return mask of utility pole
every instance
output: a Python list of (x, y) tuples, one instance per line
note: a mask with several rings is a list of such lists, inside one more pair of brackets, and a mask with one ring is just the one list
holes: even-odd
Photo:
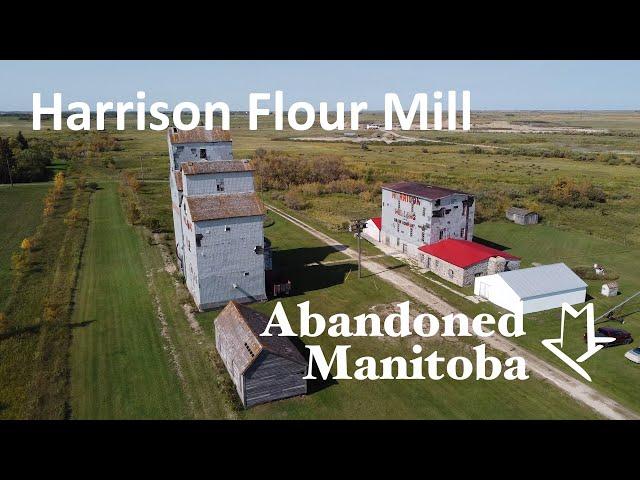
[(354, 233), (358, 241), (358, 278), (362, 278), (361, 273), (361, 236), (362, 232), (366, 226), (368, 219), (355, 219), (357, 220), (352, 220), (349, 226), (349, 231)]

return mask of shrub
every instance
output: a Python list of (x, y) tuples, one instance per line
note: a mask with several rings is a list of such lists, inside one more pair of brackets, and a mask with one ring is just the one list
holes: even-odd
[(284, 202), (286, 206), (294, 210), (303, 210), (308, 207), (308, 203), (305, 200), (303, 195), (300, 191), (296, 189), (292, 189), (285, 193), (284, 198)]
[(162, 229), (162, 225), (159, 219), (154, 217), (146, 217), (144, 223), (144, 225), (150, 229), (153, 233), (157, 233)]
[(12, 269), (17, 273), (15, 274), (21, 275), (25, 270), (28, 264), (27, 256), (25, 252), (14, 252), (11, 257)]
[(572, 179), (558, 178), (551, 184), (541, 188), (538, 195), (541, 201), (562, 207), (566, 206), (570, 206), (574, 208), (591, 208), (597, 203), (603, 203), (607, 200), (604, 192), (587, 180), (577, 182)]
[(134, 225), (140, 222), (141, 217), (141, 213), (138, 207), (135, 203), (131, 202), (129, 203), (128, 214), (128, 219), (131, 224)]
[(27, 251), (31, 251), (33, 247), (33, 240), (30, 238), (28, 237), (23, 239), (20, 246), (22, 250)]
[(0, 312), (0, 333), (5, 333), (9, 332), (10, 326), (8, 318), (4, 312)]
[(54, 185), (53, 190), (55, 194), (56, 195), (57, 195), (61, 194), (64, 188), (65, 184), (65, 176), (63, 172), (59, 172), (55, 174), (54, 179)]
[(605, 281), (616, 280), (619, 278), (619, 274), (615, 272), (605, 268), (605, 274), (601, 275), (596, 274), (595, 269), (591, 266), (580, 266), (572, 269), (581, 279), (586, 280), (601, 280)]
[(72, 208), (67, 214), (65, 217), (64, 222), (66, 225), (73, 226), (79, 221), (81, 217), (80, 214), (79, 210), (76, 208)]
[(357, 178), (357, 175), (346, 167), (339, 157), (327, 156), (311, 159), (295, 158), (271, 152), (261, 157), (254, 157), (254, 165), (256, 169), (256, 175), (260, 180), (260, 184), (265, 191), (271, 189), (286, 190), (294, 186), (311, 183), (319, 183), (323, 184), (342, 179)]

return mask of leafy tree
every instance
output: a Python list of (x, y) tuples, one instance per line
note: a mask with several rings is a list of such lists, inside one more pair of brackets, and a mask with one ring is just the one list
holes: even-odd
[(0, 183), (13, 183), (12, 171), (15, 165), (15, 161), (12, 149), (11, 150), (9, 139), (0, 137)]
[(50, 171), (47, 167), (51, 164), (52, 158), (51, 150), (33, 147), (28, 149), (18, 151), (15, 158), (14, 180), (18, 182), (24, 182), (45, 181), (50, 178)]
[(29, 145), (27, 140), (23, 135), (21, 131), (19, 131), (16, 137), (16, 141), (18, 145), (21, 150), (25, 150), (29, 148)]

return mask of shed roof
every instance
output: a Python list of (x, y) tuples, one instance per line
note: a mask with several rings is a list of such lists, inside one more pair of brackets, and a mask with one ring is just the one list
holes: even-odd
[(171, 144), (198, 143), (211, 143), (232, 141), (230, 132), (217, 128), (210, 130), (206, 130), (205, 127), (200, 126), (190, 130), (175, 130), (172, 128), (168, 129), (168, 137)]
[(277, 336), (281, 331), (279, 327), (270, 328), (271, 336), (261, 336), (269, 322), (268, 317), (261, 313), (231, 300), (220, 313), (215, 321), (216, 329), (224, 334), (231, 343), (229, 347), (233, 350), (234, 361), (243, 373), (255, 361), (260, 353), (264, 350), (276, 355), (306, 366), (307, 362), (304, 357), (297, 349), (289, 337)]
[(460, 191), (437, 186), (428, 185), (409, 181), (399, 182), (386, 184), (382, 184), (382, 188), (397, 192), (424, 198), (431, 200), (435, 200), (449, 196), (453, 194), (459, 194), (468, 195), (467, 193)]
[(217, 160), (215, 161), (211, 161), (189, 162), (182, 164), (182, 171), (187, 175), (189, 175), (235, 172), (249, 171), (253, 171), (254, 168), (249, 160), (243, 160), (225, 161)]
[(512, 214), (521, 215), (534, 214), (537, 213), (533, 211), (525, 208), (515, 207), (510, 207), (507, 211), (507, 213)]
[(553, 264), (503, 272), (495, 274), (501, 278), (521, 299), (540, 296), (582, 288), (586, 288), (587, 284), (581, 279), (564, 263)]
[(446, 239), (433, 244), (420, 246), (419, 250), (434, 256), (459, 267), (465, 268), (486, 260), (492, 257), (502, 257), (508, 260), (519, 260), (519, 258), (506, 252), (489, 247), (475, 242), (457, 239)]
[(381, 217), (375, 217), (370, 219), (376, 227), (380, 230), (381, 228)]
[(256, 193), (234, 193), (232, 194), (222, 194), (191, 196), (186, 196), (187, 203), (191, 216), (192, 221), (196, 222), (207, 220), (215, 220), (225, 218), (256, 216), (265, 214), (264, 206)]
[(183, 190), (183, 186), (182, 175), (181, 171), (174, 171), (174, 176), (178, 191), (182, 191)]

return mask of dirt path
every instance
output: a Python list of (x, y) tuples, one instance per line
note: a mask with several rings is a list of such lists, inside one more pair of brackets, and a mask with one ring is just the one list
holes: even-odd
[[(640, 419), (639, 415), (591, 387), (575, 379), (526, 350), (518, 346), (500, 335), (482, 338), (488, 346), (511, 356), (520, 356), (524, 358), (530, 371), (553, 384), (576, 400), (588, 406), (601, 415), (609, 419)], [(404, 276), (374, 261), (364, 258), (361, 265), (373, 274), (386, 281), (416, 300), (443, 316), (460, 311), (432, 293), (419, 286)], [(266, 206), (271, 210), (330, 246), (356, 260), (358, 256), (356, 251), (281, 210), (271, 205)]]

